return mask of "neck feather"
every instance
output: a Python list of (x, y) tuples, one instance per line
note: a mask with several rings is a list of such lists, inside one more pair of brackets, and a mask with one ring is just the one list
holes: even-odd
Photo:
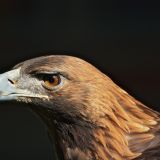
[[(57, 153), (63, 153), (60, 159), (68, 160), (72, 160), (76, 159), (81, 160), (111, 160), (109, 159), (118, 160), (130, 160), (140, 156), (142, 153), (148, 149), (155, 147), (160, 140), (157, 141), (157, 138), (154, 137), (156, 133), (159, 128), (159, 114), (156, 112), (148, 108), (144, 105), (129, 95), (124, 91), (115, 85), (110, 85), (110, 88), (106, 89), (105, 95), (100, 93), (92, 94), (92, 99), (97, 102), (95, 107), (95, 103), (89, 102), (90, 108), (89, 112), (86, 111), (85, 116), (91, 120), (87, 122), (79, 119), (74, 119), (74, 121), (68, 121), (64, 119), (61, 121), (53, 119), (54, 116), (52, 111), (45, 108), (38, 107), (32, 108), (35, 112), (39, 114), (43, 120), (47, 125), (52, 138), (54, 139), (53, 142), (56, 143)], [(99, 102), (99, 99), (104, 100)], [(152, 146), (150, 145), (152, 142)]]

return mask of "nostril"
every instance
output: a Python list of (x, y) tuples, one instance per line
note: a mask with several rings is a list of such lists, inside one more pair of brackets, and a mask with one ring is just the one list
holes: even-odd
[(8, 80), (11, 84), (15, 84), (15, 82), (13, 80), (9, 79)]

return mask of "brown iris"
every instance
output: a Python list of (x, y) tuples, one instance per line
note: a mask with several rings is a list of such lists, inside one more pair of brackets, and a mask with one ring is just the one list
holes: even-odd
[(56, 86), (60, 84), (61, 80), (60, 76), (58, 75), (45, 75), (43, 78), (44, 83), (44, 87), (46, 87), (48, 89), (52, 89)]

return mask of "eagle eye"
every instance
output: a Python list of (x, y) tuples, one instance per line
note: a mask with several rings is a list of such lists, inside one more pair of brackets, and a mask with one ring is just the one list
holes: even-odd
[(47, 74), (45, 75), (44, 75), (42, 79), (43, 79), (43, 85), (46, 89), (53, 90), (54, 88), (54, 87), (58, 86), (61, 82), (61, 76), (57, 74)]

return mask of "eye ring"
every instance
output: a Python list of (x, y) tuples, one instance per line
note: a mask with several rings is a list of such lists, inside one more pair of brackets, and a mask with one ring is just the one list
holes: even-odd
[(57, 74), (52, 75), (54, 74), (50, 75), (44, 75), (42, 79), (43, 79), (43, 84), (42, 84), (46, 89), (51, 90), (52, 90), (59, 85), (60, 85), (61, 81), (61, 76)]

